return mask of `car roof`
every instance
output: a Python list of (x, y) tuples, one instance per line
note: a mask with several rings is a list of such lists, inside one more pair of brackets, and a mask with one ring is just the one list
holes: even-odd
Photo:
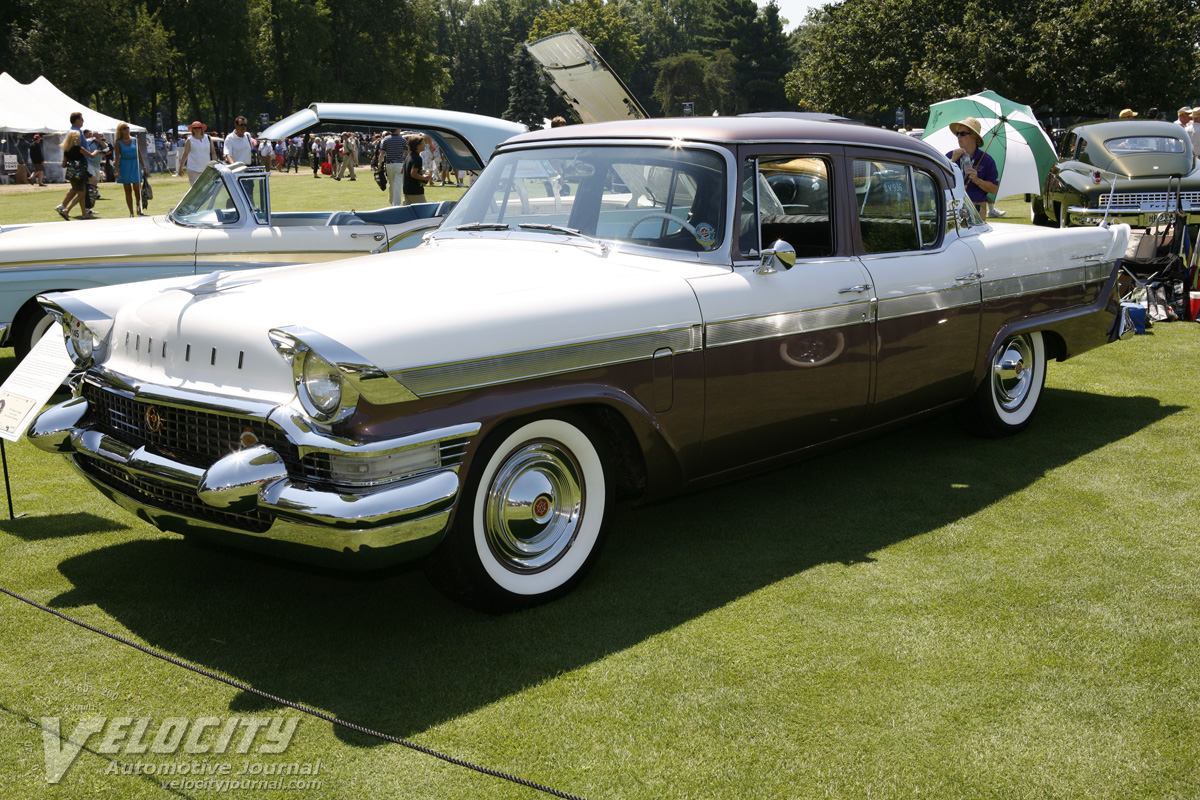
[(761, 142), (804, 142), (827, 143), (899, 150), (931, 158), (948, 170), (944, 155), (927, 143), (893, 131), (849, 122), (815, 119), (801, 119), (790, 116), (739, 116), (735, 117), (692, 117), (633, 120), (574, 125), (534, 131), (514, 137), (505, 143), (505, 148), (562, 139), (673, 139), (730, 144)]
[(1183, 139), (1187, 132), (1175, 122), (1155, 120), (1123, 119), (1091, 121), (1074, 125), (1066, 130), (1094, 140), (1100, 140), (1112, 137), (1147, 136), (1169, 136)]

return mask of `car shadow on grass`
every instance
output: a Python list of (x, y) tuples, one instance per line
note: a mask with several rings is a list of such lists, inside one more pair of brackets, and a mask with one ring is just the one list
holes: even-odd
[[(622, 650), (772, 584), (823, 564), (870, 562), (876, 551), (970, 516), (1031, 485), (1049, 471), (1131, 435), (1179, 410), (1147, 397), (1113, 397), (1048, 388), (1036, 423), (1021, 436), (992, 441), (965, 436), (945, 416), (827, 455), (735, 483), (642, 508), (620, 509), (608, 547), (590, 578), (572, 595), (531, 611), (496, 617), (470, 611), (442, 598), (416, 567), (357, 577), (317, 572), (230, 551), (194, 547), (179, 539), (140, 540), (103, 548), (65, 560), (59, 570), (76, 587), (52, 601), (59, 608), (95, 604), (148, 644), (271, 693), (320, 708), (345, 719), (398, 736), (410, 736)], [(379, 743), (338, 729), (338, 735), (356, 747)], [(260, 699), (238, 694), (230, 705), (258, 708)]]
[(12, 534), (26, 541), (37, 541), (124, 530), (130, 526), (91, 513), (79, 512), (52, 516), (53, 524), (48, 526), (46, 516), (42, 515), (0, 520), (0, 531)]

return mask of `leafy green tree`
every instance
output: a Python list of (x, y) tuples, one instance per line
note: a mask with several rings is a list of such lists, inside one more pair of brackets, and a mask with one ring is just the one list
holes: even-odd
[(738, 86), (747, 111), (781, 110), (789, 106), (784, 89), (784, 79), (791, 67), (792, 57), (779, 15), (779, 6), (772, 1), (754, 17), (751, 24), (738, 27), (738, 37), (731, 41), (731, 50), (736, 59), (736, 71)]
[(548, 0), (483, 0), (468, 7), (462, 23), (462, 45), (456, 53), (453, 65), (454, 89), (447, 97), (447, 107), (499, 117), (507, 106), (509, 74), (507, 70), (497, 68), (497, 64), (505, 64), (516, 46), (530, 39), (529, 32), (534, 20), (548, 5)]
[(509, 104), (503, 115), (504, 119), (522, 123), (531, 129), (538, 129), (543, 125), (547, 114), (546, 91), (540, 68), (534, 58), (524, 46), (518, 46), (511, 57), (511, 79), (509, 95)]

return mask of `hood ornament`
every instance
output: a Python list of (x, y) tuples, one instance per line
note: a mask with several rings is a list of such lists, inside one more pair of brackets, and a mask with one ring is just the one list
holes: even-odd
[(220, 271), (215, 271), (198, 279), (189, 285), (181, 287), (176, 286), (163, 289), (162, 292), (175, 291), (182, 291), (195, 296), (214, 293), (218, 291), (260, 282), (258, 278), (250, 278), (232, 281), (218, 285), (224, 273)]

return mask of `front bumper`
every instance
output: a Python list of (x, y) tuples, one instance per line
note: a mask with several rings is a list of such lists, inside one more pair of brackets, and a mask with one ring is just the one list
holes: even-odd
[[(369, 491), (316, 486), (289, 476), (284, 460), (275, 450), (262, 444), (232, 452), (203, 469), (170, 456), (164, 447), (136, 446), (87, 424), (89, 405), (85, 397), (76, 397), (45, 410), (32, 425), (27, 437), (40, 449), (69, 456), (76, 467), (103, 495), (158, 528), (182, 534), (196, 534), (238, 546), (278, 553), (297, 560), (346, 567), (374, 567), (409, 560), (434, 548), (444, 532), (460, 488), (457, 466), (414, 476)], [(416, 439), (428, 442), (478, 429), (478, 425), (446, 431), (429, 431)], [(411, 446), (413, 436), (402, 443)]]
[[(1066, 211), (1066, 225), (1075, 225), (1090, 226), (1099, 224), (1105, 219), (1106, 211), (1108, 224), (1124, 223), (1133, 228), (1143, 228), (1163, 222), (1170, 222), (1170, 215), (1165, 213), (1168, 209), (1159, 205), (1114, 205), (1109, 209), (1102, 205), (1098, 208), (1078, 206), (1069, 206)], [(1190, 203), (1185, 203), (1183, 212), (1188, 225), (1200, 224), (1200, 207), (1192, 208)]]

